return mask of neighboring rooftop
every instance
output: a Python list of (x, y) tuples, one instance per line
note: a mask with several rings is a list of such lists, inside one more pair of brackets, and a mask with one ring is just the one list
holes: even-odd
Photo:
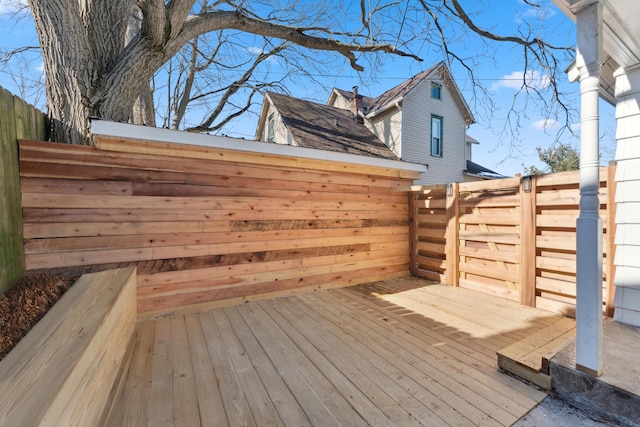
[[(370, 117), (376, 115), (390, 105), (401, 102), (407, 94), (413, 90), (419, 83), (426, 79), (430, 79), (442, 81), (448, 86), (452, 93), (455, 101), (463, 115), (467, 125), (475, 123), (475, 119), (444, 62), (439, 62), (431, 67), (411, 77), (400, 84), (388, 90), (376, 98), (362, 96), (362, 104), (364, 115)], [(352, 91), (335, 88), (333, 89), (346, 99), (352, 100), (354, 95)]]
[(374, 99), (370, 109), (374, 111), (380, 110), (386, 105), (394, 101), (399, 100), (412, 90), (420, 82), (431, 74), (443, 64), (439, 63), (421, 72), (406, 80), (402, 83), (385, 92), (381, 95)]
[(377, 137), (365, 126), (357, 122), (351, 111), (291, 97), (268, 91), (267, 96), (280, 114), (283, 122), (291, 133), (295, 146), (353, 154), (378, 157), (394, 160), (398, 160), (397, 156)]
[[(498, 173), (485, 167), (473, 162), (474, 161), (466, 160), (466, 168), (463, 172), (468, 175), (473, 176), (484, 179), (496, 179), (507, 178), (507, 176)], [(470, 136), (466, 138), (469, 140)]]

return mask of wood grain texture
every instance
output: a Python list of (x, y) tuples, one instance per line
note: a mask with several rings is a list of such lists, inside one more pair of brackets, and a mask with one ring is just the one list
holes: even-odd
[(21, 208), (18, 138), (46, 138), (47, 128), (47, 122), (46, 115), (4, 89), (0, 87), (0, 153), (0, 242), (0, 293), (3, 293), (15, 284), (25, 273), (23, 241), (23, 222)]
[(139, 310), (153, 312), (215, 302), (257, 298), (262, 292), (268, 295), (357, 283), (391, 274), (407, 273), (409, 261), (409, 211), (407, 194), (396, 191), (411, 184), (410, 179), (390, 170), (366, 167), (347, 168), (316, 161), (268, 163), (262, 156), (213, 154), (205, 150), (135, 141), (120, 141), (108, 150), (22, 140), (21, 161), (26, 264), (29, 271), (88, 272), (119, 266), (136, 266), (140, 275)]
[[(520, 301), (524, 305), (535, 306), (566, 314), (575, 313), (576, 241), (576, 219), (579, 214), (579, 174), (575, 171), (531, 177), (531, 192), (524, 192), (519, 178), (514, 178), (441, 186), (425, 186), (411, 189), (416, 210), (411, 227), (416, 250), (412, 267), (414, 274), (433, 280), (445, 280), (447, 284), (461, 286)], [(603, 280), (606, 288), (602, 295), (606, 311), (610, 316), (615, 286), (612, 279), (615, 267), (612, 261), (615, 248), (613, 239), (615, 228), (615, 183), (612, 177), (615, 172), (615, 164), (600, 169), (600, 214), (604, 223), (604, 242)], [(451, 192), (452, 196), (446, 197), (444, 192)]]
[(96, 425), (106, 405), (136, 324), (135, 289), (135, 269), (127, 268), (82, 276), (62, 297), (45, 316), (0, 363), (0, 373), (3, 379), (0, 401), (3, 410), (0, 416), (0, 425)]
[[(510, 426), (547, 395), (496, 369), (496, 352), (557, 321), (559, 316), (465, 289), (430, 284), (422, 279), (403, 277), (369, 283), (351, 288), (341, 288), (253, 302), (236, 306), (155, 318), (139, 323), (140, 338), (136, 341), (132, 365), (123, 381), (123, 390), (105, 426), (143, 425), (161, 420), (152, 411), (157, 407), (178, 416), (179, 408), (191, 406), (203, 425), (363, 426), (368, 425), (403, 425)], [(173, 344), (170, 359), (164, 348), (164, 340), (169, 329), (173, 340), (174, 330), (182, 344), (188, 338), (188, 348)], [(174, 379), (157, 384), (157, 401), (149, 398), (149, 383), (154, 388), (155, 378)], [(186, 425), (176, 420), (172, 425)]]

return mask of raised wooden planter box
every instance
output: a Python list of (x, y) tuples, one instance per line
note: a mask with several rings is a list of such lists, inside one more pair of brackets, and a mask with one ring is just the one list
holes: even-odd
[(98, 423), (108, 399), (136, 324), (136, 272), (134, 267), (83, 275), (78, 280), (37, 324), (0, 363), (0, 426), (72, 426), (90, 426)]

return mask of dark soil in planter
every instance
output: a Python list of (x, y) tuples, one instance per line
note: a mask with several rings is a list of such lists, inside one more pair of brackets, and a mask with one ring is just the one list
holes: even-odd
[(4, 294), (0, 296), (0, 361), (8, 353), (44, 315), (73, 283), (77, 280), (78, 276), (56, 276), (46, 273), (23, 278)]

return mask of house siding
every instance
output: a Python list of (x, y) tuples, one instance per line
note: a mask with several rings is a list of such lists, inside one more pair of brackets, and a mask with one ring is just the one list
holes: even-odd
[(328, 105), (338, 108), (344, 109), (347, 110), (351, 110), (351, 102), (340, 94), (336, 94)]
[(640, 193), (634, 190), (640, 186), (640, 121), (640, 71), (636, 70), (618, 77), (616, 83), (616, 96), (618, 100), (616, 109), (617, 127), (617, 144), (616, 159), (617, 163), (616, 180), (618, 184), (615, 199), (617, 203), (616, 222), (616, 253), (615, 257), (616, 273), (615, 277), (616, 293), (614, 301), (615, 309), (614, 320), (640, 327)]
[(367, 127), (395, 153), (400, 159), (407, 161), (403, 156), (402, 145), (402, 121), (403, 113), (401, 109), (393, 108), (388, 111), (373, 118), (369, 121), (366, 121)]
[(274, 106), (270, 104), (267, 112), (265, 117), (266, 117), (265, 123), (260, 136), (260, 141), (267, 142), (268, 140), (268, 117), (273, 114), (275, 126), (274, 135), (274, 143), (288, 145), (295, 145), (291, 134), (284, 124), (282, 118), (280, 114)]
[[(455, 182), (464, 182), (472, 179), (462, 174), (466, 166), (465, 157), (465, 137), (466, 131), (464, 118), (456, 103), (450, 90), (444, 83), (442, 87), (442, 95), (440, 100), (431, 97), (431, 80), (425, 79), (406, 95), (403, 102), (403, 115), (402, 119), (403, 139), (402, 160), (416, 163), (427, 164), (429, 169), (422, 180), (416, 183), (428, 185)], [(430, 149), (431, 115), (437, 115), (443, 117), (443, 144), (442, 157), (431, 156)]]

